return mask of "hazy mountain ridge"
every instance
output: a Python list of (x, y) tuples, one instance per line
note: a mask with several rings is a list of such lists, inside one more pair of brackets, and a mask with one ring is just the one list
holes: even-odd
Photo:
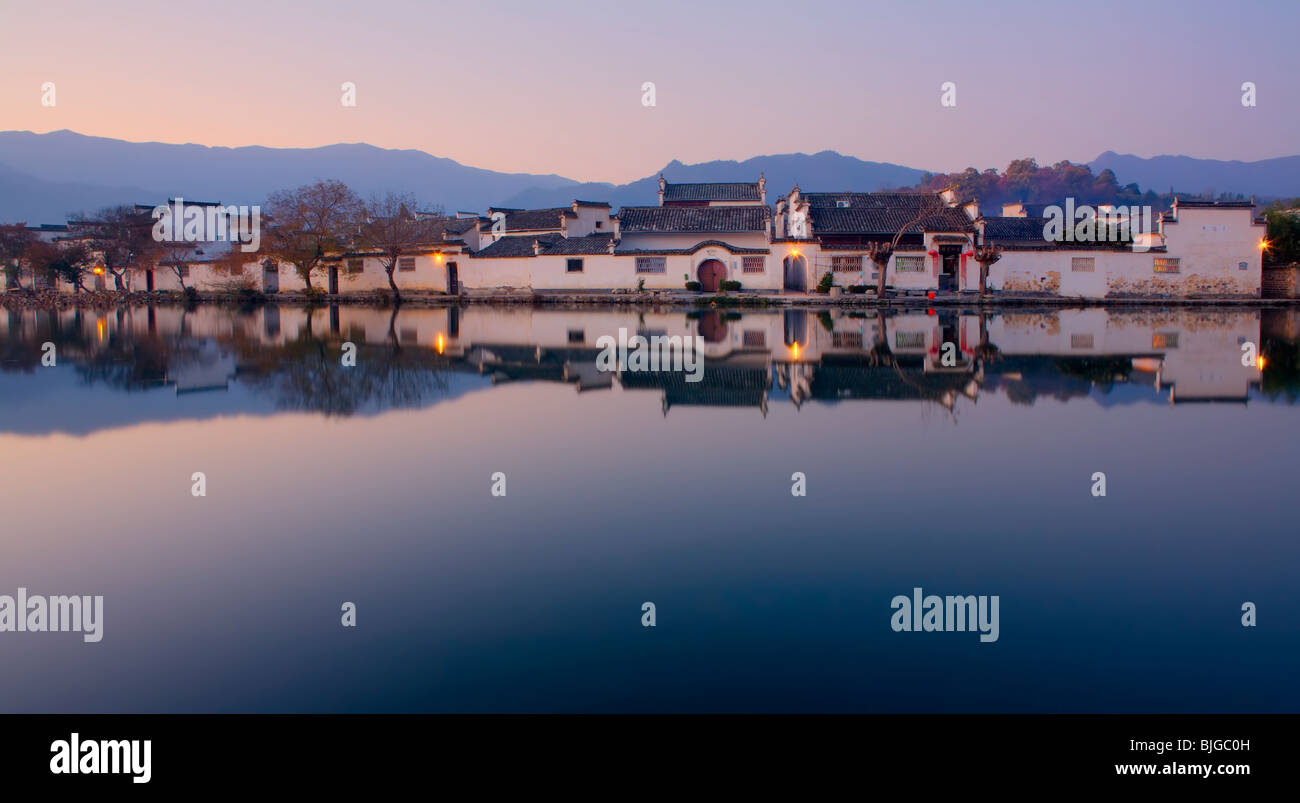
[[(342, 179), (364, 197), (389, 191), (410, 192), (425, 206), (441, 205), (447, 210), (485, 211), (489, 206), (534, 208), (566, 205), (574, 199), (611, 202), (612, 206), (657, 204), (657, 173), (625, 184), (581, 182), (553, 174), (502, 173), (468, 166), (417, 150), (386, 149), (366, 144), (336, 144), (316, 148), (214, 147), (192, 144), (136, 143), (63, 131), (40, 134), (24, 131), (0, 132), (0, 220), (58, 224), (74, 213), (120, 203), (157, 203), (171, 196), (249, 205), (263, 201), (270, 192), (325, 178)], [(769, 204), (796, 185), (807, 191), (877, 190), (917, 185), (925, 171), (901, 165), (867, 161), (826, 150), (813, 154), (784, 154), (687, 164), (674, 160), (661, 170), (669, 181), (752, 181), (765, 174)], [(1253, 162), (1208, 160), (1177, 156), (1139, 157), (1107, 151), (1088, 164), (1095, 174), (1109, 167), (1123, 184), (1134, 183), (1161, 193), (1172, 187), (1183, 192), (1238, 192), (1263, 197), (1300, 195), (1300, 155)]]
[(1257, 199), (1300, 196), (1300, 155), (1253, 161), (1203, 159), (1178, 155), (1143, 157), (1106, 151), (1088, 164), (1095, 174), (1109, 167), (1123, 184), (1138, 183), (1142, 188), (1164, 193), (1172, 189), (1177, 192), (1215, 195), (1226, 192), (1257, 196)]
[[(577, 183), (556, 175), (502, 173), (467, 166), (417, 150), (389, 150), (366, 144), (337, 144), (315, 148), (217, 147), (189, 144), (135, 143), (62, 131), (45, 134), (10, 131), (0, 133), (0, 164), (36, 183), (74, 183), (84, 188), (137, 188), (143, 193), (117, 199), (118, 203), (154, 203), (172, 196), (250, 205), (264, 200), (270, 192), (326, 178), (336, 178), (349, 184), (363, 197), (392, 190), (412, 193), (422, 204), (479, 209), (531, 187), (553, 188)], [(0, 174), (0, 219), (58, 223), (70, 209), (95, 209), (104, 203), (84, 203), (76, 196), (30, 204), (12, 194), (6, 177)]]

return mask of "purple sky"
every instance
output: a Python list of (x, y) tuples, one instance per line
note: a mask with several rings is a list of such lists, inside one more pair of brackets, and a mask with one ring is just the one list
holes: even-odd
[[(581, 180), (626, 181), (649, 174), (673, 158), (689, 162), (821, 149), (933, 170), (1004, 166), (1011, 158), (1087, 161), (1103, 150), (1249, 160), (1300, 153), (1300, 2), (882, 2), (676, 2), (420, 2), (413, 0), (181, 3), (177, 2), (8, 2), (0, 42), (0, 129), (71, 130), (122, 139), (229, 145), (307, 146), (362, 141), (385, 147), (413, 148), (494, 170), (557, 173)], [(1247, 80), (1258, 85), (1258, 107), (1243, 108), (1240, 87)], [(940, 107), (940, 84), (957, 84), (957, 108)], [(340, 84), (357, 84), (357, 108), (342, 107)], [(56, 107), (41, 106), (41, 84), (56, 82)], [(643, 107), (641, 84), (656, 82), (657, 106)]]

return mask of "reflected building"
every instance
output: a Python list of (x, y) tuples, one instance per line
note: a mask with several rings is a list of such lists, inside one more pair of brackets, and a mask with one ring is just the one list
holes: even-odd
[[(764, 417), (773, 404), (908, 401), (936, 404), (948, 410), (986, 394), (1000, 395), (1017, 404), (1083, 398), (1189, 402), (1246, 402), (1260, 387), (1266, 367), (1259, 310), (1214, 308), (1056, 309), (862, 311), (794, 309), (776, 311), (694, 310), (632, 306), (571, 309), (517, 305), (403, 310), (344, 306), (313, 309), (267, 305), (245, 309), (167, 306), (100, 311), (8, 310), (0, 319), (0, 365), (5, 371), (30, 371), (39, 365), (41, 342), (56, 342), (61, 363), (78, 365), (86, 380), (135, 390), (168, 385), (179, 394), (229, 389), (236, 383), (274, 393), (285, 406), (343, 414), (396, 400), (409, 405), (437, 398), (446, 376), (461, 374), (494, 384), (523, 381), (570, 384), (579, 392), (655, 392), (664, 415), (679, 407), (753, 408)], [(599, 339), (626, 336), (697, 338), (704, 366), (701, 381), (692, 382), (685, 371), (601, 370)], [(1300, 325), (1278, 313), (1270, 326), (1277, 371), (1285, 371)], [(340, 370), (340, 355), (348, 342), (358, 349), (361, 371)], [(1282, 378), (1281, 393), (1299, 381)], [(1114, 395), (1121, 386), (1139, 393)]]

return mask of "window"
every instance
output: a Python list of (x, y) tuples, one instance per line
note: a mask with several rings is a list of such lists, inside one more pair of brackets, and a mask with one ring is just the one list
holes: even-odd
[(567, 341), (571, 344), (581, 344), (585, 342), (585, 330), (568, 330), (567, 335)]
[(410, 272), (415, 270), (415, 257), (399, 257), (398, 264), (398, 270), (402, 272)]
[(743, 273), (748, 274), (760, 274), (765, 272), (765, 265), (766, 261), (763, 256), (744, 256), (742, 259)]
[(895, 332), (895, 345), (899, 348), (923, 348), (925, 345), (925, 332)]
[(899, 273), (921, 273), (925, 272), (925, 258), (922, 256), (895, 256), (895, 270)]
[(1248, 269), (1248, 262), (1239, 262), (1238, 269), (1244, 271)]
[[(658, 256), (651, 256), (649, 257), (636, 257), (635, 268), (637, 273), (666, 273), (666, 257)], [(577, 270), (582, 270), (580, 266)], [(574, 269), (570, 268), (571, 273)]]
[(761, 330), (755, 331), (743, 331), (743, 343), (744, 347), (761, 348), (766, 348), (766, 332)]
[(583, 259), (579, 258), (571, 258), (566, 260), (566, 272), (570, 273), (583, 272)]
[(849, 348), (858, 349), (862, 348), (863, 340), (861, 332), (833, 332), (833, 346), (836, 348)]
[(1180, 273), (1180, 258), (1168, 258), (1154, 257), (1153, 270), (1157, 273)]
[(364, 269), (364, 259), (348, 259), (346, 266), (346, 273), (352, 275), (361, 274)]
[(1095, 272), (1095, 258), (1091, 257), (1073, 257), (1071, 261), (1071, 272)]
[(602, 221), (597, 220), (594, 224), (594, 229), (598, 230), (602, 229)]
[(858, 255), (850, 256), (832, 256), (832, 271), (838, 273), (859, 272), (862, 268), (862, 257)]
[(837, 208), (849, 208), (851, 204), (849, 200), (837, 200)]
[(182, 264), (176, 266), (180, 278), (184, 279), (189, 278), (190, 274), (190, 269), (188, 265)]
[(400, 330), (399, 338), (399, 342), (404, 343), (416, 343), (418, 340), (418, 333), (416, 329), (412, 328), (404, 328)]
[(1158, 332), (1153, 334), (1152, 347), (1157, 349), (1168, 348), (1177, 348), (1179, 341), (1179, 334), (1175, 332), (1171, 333), (1167, 332)]
[(1092, 348), (1094, 344), (1094, 338), (1092, 334), (1071, 334), (1071, 348)]

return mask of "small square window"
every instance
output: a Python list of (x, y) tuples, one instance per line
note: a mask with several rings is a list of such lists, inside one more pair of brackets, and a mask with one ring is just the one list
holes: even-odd
[(1179, 344), (1179, 333), (1175, 332), (1158, 332), (1153, 334), (1152, 347), (1157, 349), (1166, 348), (1177, 348)]
[(1167, 258), (1155, 257), (1153, 264), (1153, 271), (1157, 273), (1180, 273), (1180, 258)]
[(398, 270), (401, 272), (411, 272), (416, 269), (414, 257), (400, 257), (398, 261)]
[(1243, 261), (1244, 262), (1239, 262), (1238, 267), (1239, 270), (1244, 271), (1248, 269), (1248, 263)]
[(666, 273), (666, 257), (637, 257), (635, 261), (635, 269), (636, 273)]
[(571, 258), (566, 260), (566, 272), (570, 273), (583, 272), (583, 259), (579, 258)]
[(567, 337), (568, 343), (573, 344), (580, 344), (585, 343), (585, 330), (568, 330)]

